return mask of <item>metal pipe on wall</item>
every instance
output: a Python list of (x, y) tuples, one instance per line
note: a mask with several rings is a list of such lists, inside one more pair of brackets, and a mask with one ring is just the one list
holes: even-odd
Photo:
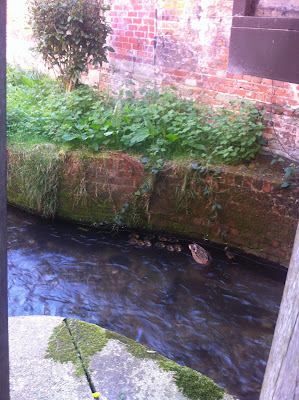
[(8, 311), (7, 288), (7, 248), (6, 217), (7, 213), (6, 196), (6, 0), (0, 0), (0, 400), (9, 400), (9, 362), (8, 339)]

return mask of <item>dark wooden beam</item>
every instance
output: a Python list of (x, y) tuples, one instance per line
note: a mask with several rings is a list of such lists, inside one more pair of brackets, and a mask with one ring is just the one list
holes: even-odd
[(233, 16), (246, 16), (251, 15), (252, 10), (253, 0), (234, 0), (233, 9)]
[(7, 252), (6, 215), (7, 211), (6, 198), (6, 0), (0, 0), (0, 94), (0, 181), (0, 400), (9, 400), (9, 363), (8, 340), (8, 312), (7, 289)]
[(247, 16), (233, 16), (230, 42), (228, 66), (227, 68), (228, 72), (243, 75), (248, 75), (277, 80), (295, 83), (299, 83), (299, 53), (289, 49), (297, 49), (299, 41), (299, 20), (286, 18), (270, 18)]
[(299, 222), (298, 225), (290, 264), (279, 313), (266, 370), (261, 393), (259, 400), (297, 400), (299, 397), (299, 389), (298, 385), (299, 381)]

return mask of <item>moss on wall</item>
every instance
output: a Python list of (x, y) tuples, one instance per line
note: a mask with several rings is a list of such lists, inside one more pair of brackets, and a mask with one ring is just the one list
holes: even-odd
[(22, 208), (47, 216), (54, 216), (92, 225), (101, 225), (106, 224), (130, 228), (161, 231), (188, 236), (195, 240), (204, 236), (213, 241), (221, 242), (255, 252), (275, 261), (287, 263), (289, 259), (298, 217), (297, 188), (280, 189), (284, 174), (275, 172), (271, 175), (271, 168), (226, 167), (221, 171), (215, 167), (202, 173), (198, 168), (192, 169), (188, 163), (168, 163), (164, 170), (160, 170), (158, 180), (145, 170), (143, 164), (135, 157), (120, 153), (95, 153), (86, 150), (65, 152), (46, 144), (30, 149), (13, 148), (9, 150), (8, 165), (8, 201)]

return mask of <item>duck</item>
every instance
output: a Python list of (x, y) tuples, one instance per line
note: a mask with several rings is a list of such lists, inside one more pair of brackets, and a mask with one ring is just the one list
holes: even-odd
[(163, 248), (166, 247), (166, 244), (162, 242), (157, 242), (156, 241), (155, 246), (159, 248)]
[(202, 265), (210, 265), (212, 261), (212, 259), (208, 251), (207, 251), (202, 247), (199, 245), (195, 243), (189, 245), (189, 248), (192, 254), (193, 259), (199, 264)]
[(166, 246), (166, 249), (169, 251), (175, 251), (175, 247), (174, 246), (169, 244), (169, 245)]
[(232, 253), (228, 247), (227, 245), (224, 249), (225, 254), (228, 259), (234, 259), (235, 257), (233, 253)]
[(151, 234), (146, 235), (144, 238), (146, 241), (150, 241), (154, 239), (155, 237), (155, 235)]
[(139, 234), (133, 233), (129, 235), (129, 239), (139, 239)]
[(179, 240), (178, 239), (173, 237), (169, 237), (168, 240), (169, 243), (178, 243)]
[(136, 245), (138, 242), (139, 241), (135, 238), (133, 238), (129, 240), (129, 244)]
[(168, 240), (168, 238), (164, 236), (158, 236), (158, 240), (162, 242), (167, 242)]
[(178, 252), (182, 252), (183, 249), (181, 245), (176, 245), (174, 246), (176, 251)]

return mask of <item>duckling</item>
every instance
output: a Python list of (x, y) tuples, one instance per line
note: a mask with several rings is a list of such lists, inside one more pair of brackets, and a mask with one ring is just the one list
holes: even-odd
[(150, 241), (154, 239), (155, 237), (155, 235), (151, 234), (147, 234), (149, 235), (146, 235), (144, 239), (148, 241)]
[(202, 265), (210, 265), (212, 261), (212, 259), (209, 253), (203, 248), (199, 245), (195, 243), (189, 245), (189, 248), (191, 251), (193, 259), (199, 264)]
[(176, 251), (179, 252), (181, 252), (183, 249), (181, 245), (176, 245), (174, 246)]
[(132, 239), (138, 239), (139, 238), (139, 234), (133, 233), (129, 235), (129, 238)]
[(141, 240), (138, 240), (137, 244), (140, 246), (145, 246), (145, 242)]
[(233, 253), (229, 250), (228, 246), (227, 245), (224, 249), (225, 254), (228, 259), (234, 259), (235, 257)]
[(152, 245), (152, 243), (148, 240), (144, 240), (144, 245), (147, 247), (151, 247)]
[(167, 237), (163, 236), (158, 236), (158, 240), (162, 242), (164, 242), (168, 241)]
[(168, 251), (175, 251), (175, 247), (172, 245), (167, 245), (166, 248)]
[(159, 248), (163, 248), (167, 245), (166, 244), (162, 242), (159, 242), (155, 243), (155, 246)]
[(134, 238), (135, 239), (130, 239), (129, 242), (129, 244), (136, 245), (138, 242), (138, 240)]
[(178, 243), (179, 240), (173, 237), (169, 237), (168, 240), (168, 242), (173, 243)]

